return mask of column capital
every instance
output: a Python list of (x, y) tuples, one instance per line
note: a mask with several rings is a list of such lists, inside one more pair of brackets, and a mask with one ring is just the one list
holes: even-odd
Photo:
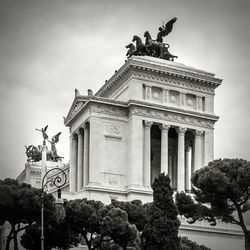
[(147, 128), (150, 129), (153, 124), (153, 122), (148, 121), (144, 121), (144, 125), (146, 129)]
[(159, 128), (163, 131), (168, 131), (171, 126), (167, 124), (161, 124), (160, 126), (159, 124)]
[(81, 133), (80, 128), (75, 131), (75, 132), (78, 137)]
[(81, 127), (84, 131), (85, 130), (88, 128), (87, 123), (85, 123), (81, 125)]
[(73, 131), (75, 132), (71, 132), (73, 133), (69, 136), (71, 140), (75, 140), (76, 138), (76, 131)]
[(195, 130), (195, 136), (203, 136), (204, 132), (205, 131), (199, 130)]
[(187, 130), (187, 128), (183, 127), (179, 127), (177, 128), (176, 129), (177, 133), (180, 134), (185, 134), (185, 133)]

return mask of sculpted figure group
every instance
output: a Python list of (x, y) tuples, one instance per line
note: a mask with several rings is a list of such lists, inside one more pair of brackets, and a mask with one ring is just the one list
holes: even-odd
[[(59, 142), (59, 137), (61, 133), (62, 132), (60, 132), (53, 136), (51, 140), (48, 139), (49, 137), (46, 132), (48, 125), (43, 128), (39, 129), (35, 129), (37, 130), (41, 132), (42, 132), (43, 140), (43, 146), (39, 145), (37, 147), (33, 145), (28, 146), (25, 146), (26, 150), (26, 154), (29, 162), (36, 162), (41, 160), (42, 158), (42, 152), (45, 147), (46, 149), (46, 160), (49, 161), (58, 162), (59, 160), (60, 162), (63, 157), (61, 157), (57, 154), (56, 143)], [(46, 141), (47, 141), (51, 143), (51, 149), (49, 150), (47, 150)]]
[(134, 35), (133, 38), (132, 42), (136, 42), (135, 43), (135, 45), (132, 43), (128, 44), (126, 47), (128, 50), (126, 56), (129, 58), (134, 55), (139, 55), (141, 56), (146, 55), (173, 61), (177, 56), (172, 55), (168, 50), (170, 46), (166, 43), (163, 43), (163, 37), (167, 36), (172, 30), (174, 22), (175, 23), (177, 19), (176, 17), (167, 22), (165, 26), (163, 25), (159, 28), (159, 32), (158, 32), (156, 40), (152, 39), (151, 35), (150, 34), (147, 30), (144, 34), (145, 40), (145, 44), (143, 43), (141, 38), (138, 36)]

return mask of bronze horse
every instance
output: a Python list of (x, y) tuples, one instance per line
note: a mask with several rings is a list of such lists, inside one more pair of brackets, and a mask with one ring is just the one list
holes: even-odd
[(156, 42), (156, 41), (152, 39), (150, 34), (147, 30), (144, 34), (144, 36), (146, 39), (145, 45), (147, 49), (150, 53), (151, 56), (157, 57), (168, 60), (172, 60), (172, 62), (174, 58), (177, 58), (177, 56), (172, 55), (168, 50), (169, 46), (170, 48), (169, 44), (165, 43)]
[(134, 54), (136, 51), (136, 49), (134, 45), (132, 44), (134, 43), (131, 43), (127, 45), (126, 48), (129, 49), (126, 54), (127, 58), (129, 58), (134, 55)]
[(145, 45), (142, 41), (140, 37), (135, 35), (134, 34), (132, 42), (136, 42), (136, 52), (135, 50), (134, 55), (147, 55), (148, 53), (148, 52)]
[(162, 57), (163, 52), (162, 54), (163, 47), (162, 43), (157, 42), (151, 38), (151, 36), (149, 32), (147, 30), (144, 34), (145, 39), (146, 37), (145, 45), (151, 56), (159, 57), (162, 58)]

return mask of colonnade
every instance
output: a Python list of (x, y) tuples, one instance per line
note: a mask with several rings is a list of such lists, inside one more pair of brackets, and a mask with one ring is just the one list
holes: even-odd
[(70, 185), (70, 192), (74, 192), (79, 191), (88, 184), (89, 180), (89, 128), (87, 124), (84, 124), (74, 133), (70, 136), (70, 144), (71, 142), (70, 151)]
[[(190, 179), (191, 175), (191, 171), (195, 171), (202, 166), (202, 138), (204, 134), (204, 131), (196, 130), (191, 130), (194, 135), (194, 142), (191, 148), (190, 146), (186, 147), (185, 144), (185, 134), (189, 128), (181, 127), (174, 127), (178, 135), (177, 165), (177, 190), (182, 191), (188, 189), (190, 190), (191, 186)], [(154, 122), (144, 121), (144, 143), (143, 166), (143, 184), (145, 187), (149, 187), (151, 178), (150, 176), (151, 172), (151, 161), (150, 157), (151, 153), (151, 128)], [(174, 174), (169, 172), (169, 156), (168, 133), (171, 126), (168, 124), (162, 124), (158, 126), (161, 130), (161, 172), (165, 172), (167, 174)], [(193, 161), (193, 167), (191, 167), (191, 157)]]

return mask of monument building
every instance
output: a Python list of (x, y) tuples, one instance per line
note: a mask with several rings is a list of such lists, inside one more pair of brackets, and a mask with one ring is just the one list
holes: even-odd
[(94, 95), (90, 92), (87, 96), (82, 95), (76, 90), (75, 98), (65, 121), (65, 125), (70, 127), (71, 166), (70, 164), (70, 190), (74, 196), (102, 200), (107, 203), (112, 199), (116, 199), (128, 201), (135, 199), (140, 199), (145, 202), (152, 200), (152, 191), (150, 186), (155, 176), (162, 172), (168, 173), (172, 181), (172, 187), (179, 191), (189, 191), (191, 187), (190, 179), (192, 172), (204, 166), (213, 159), (214, 149), (214, 125), (218, 118), (214, 112), (214, 101), (215, 89), (221, 84), (221, 79), (216, 78), (214, 74), (186, 66), (182, 64), (147, 56), (142, 57), (132, 56)]
[[(87, 95), (81, 95), (79, 91), (75, 89), (75, 97), (65, 120), (65, 125), (69, 127), (70, 135), (70, 169), (69, 192), (64, 192), (64, 197), (69, 199), (84, 198), (98, 200), (108, 204), (114, 199), (122, 201), (130, 201), (137, 199), (147, 202), (152, 202), (152, 190), (150, 186), (154, 179), (159, 173), (164, 172), (170, 176), (172, 187), (177, 190), (189, 192), (191, 188), (190, 178), (193, 172), (207, 164), (214, 159), (214, 126), (219, 117), (215, 115), (214, 108), (215, 89), (223, 82), (213, 74), (208, 72), (171, 61), (148, 56), (132, 56), (125, 63), (94, 95), (90, 89)], [(183, 218), (179, 233), (199, 243), (218, 250), (243, 248), (243, 236), (240, 228), (234, 225), (224, 223), (220, 223), (215, 227), (211, 227), (207, 222), (200, 222), (190, 225)]]
[[(195, 171), (204, 166), (214, 159), (214, 126), (219, 117), (214, 113), (214, 103), (215, 91), (222, 81), (215, 74), (174, 62), (175, 56), (169, 53), (169, 45), (163, 42), (163, 38), (171, 32), (173, 25), (177, 19), (173, 18), (164, 26), (160, 27), (156, 40), (152, 39), (148, 31), (144, 33), (145, 45), (137, 35), (133, 37), (136, 47), (131, 43), (126, 46), (128, 59), (115, 73), (95, 94), (89, 89), (87, 95), (81, 95), (79, 90), (75, 89), (75, 97), (64, 122), (69, 128), (70, 134), (70, 164), (63, 167), (69, 179), (63, 189), (63, 198), (72, 199), (84, 198), (102, 201), (106, 204), (110, 204), (111, 200), (128, 201), (139, 199), (144, 203), (153, 201), (151, 185), (155, 177), (163, 172), (171, 177), (171, 186), (178, 191), (191, 192), (191, 176)], [(183, 218), (180, 230), (180, 234), (216, 250), (233, 249), (240, 249), (243, 245), (243, 236), (240, 228), (229, 224), (219, 223), (215, 228), (204, 222), (200, 222), (190, 225)], [(60, 158), (57, 154), (55, 146), (59, 139), (60, 132), (51, 139), (51, 149), (53, 162)], [(46, 133), (47, 126), (41, 130), (45, 144), (48, 137)], [(40, 151), (30, 147), (31, 158), (37, 157), (32, 154), (38, 151), (40, 157)], [(24, 173), (29, 177), (28, 164)], [(54, 172), (49, 178), (53, 179), (58, 172)], [(56, 189), (50, 189), (49, 192), (56, 193)], [(20, 174), (19, 180), (24, 175)], [(223, 244), (218, 244), (218, 240)]]

